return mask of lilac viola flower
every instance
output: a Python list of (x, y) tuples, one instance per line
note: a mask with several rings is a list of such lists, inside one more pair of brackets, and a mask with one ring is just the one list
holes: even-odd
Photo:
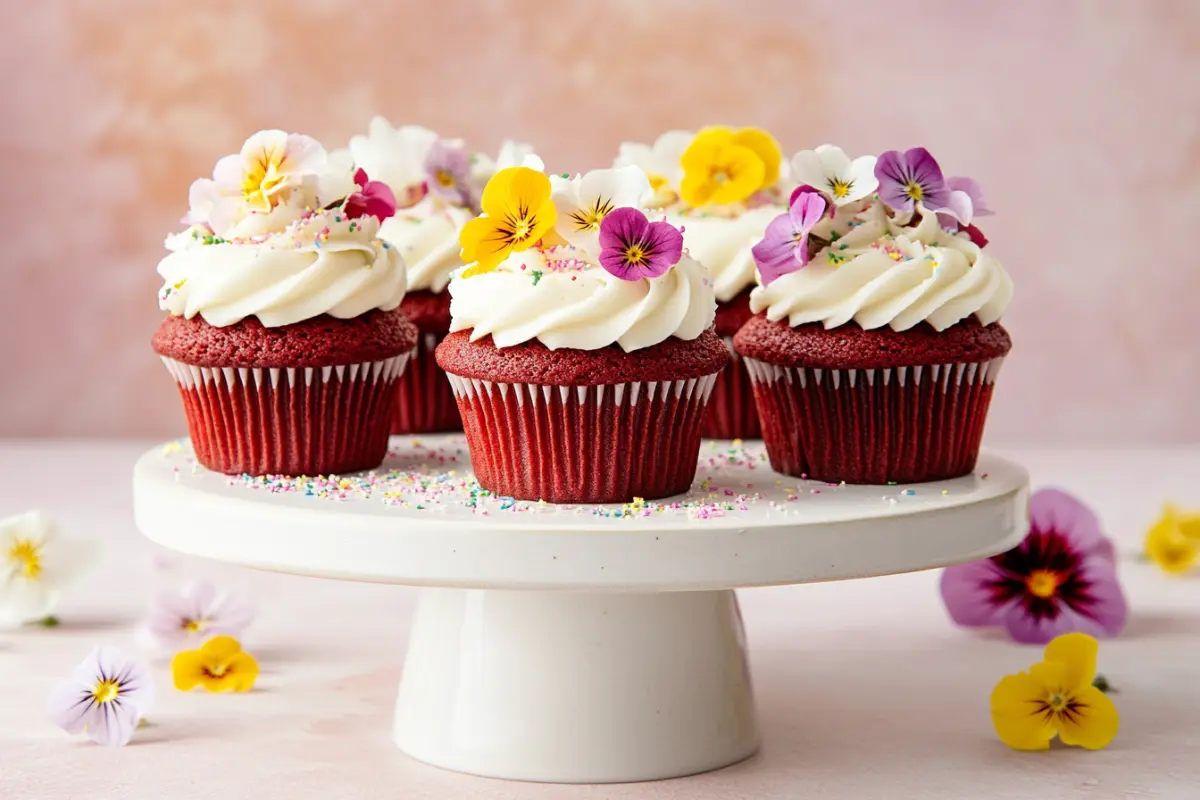
[(931, 212), (947, 208), (950, 201), (950, 192), (938, 163), (926, 149), (918, 147), (910, 149), (903, 153), (894, 150), (886, 152), (880, 156), (875, 166), (875, 174), (879, 182), (879, 196), (883, 203), (897, 211), (912, 211), (918, 202)]
[(683, 235), (680, 229), (664, 221), (652, 222), (638, 209), (626, 206), (614, 209), (605, 216), (599, 227), (600, 263), (606, 271), (623, 280), (632, 281), (660, 276), (673, 267), (682, 257)]
[(426, 173), (429, 191), (451, 203), (466, 206), (470, 205), (472, 194), (470, 179), (470, 159), (464, 147), (449, 144), (439, 139), (430, 146), (423, 165)]
[(970, 226), (974, 217), (988, 216), (994, 213), (987, 205), (980, 186), (974, 179), (963, 177), (952, 177), (945, 182), (950, 190), (947, 208), (937, 211), (937, 217), (941, 227), (952, 232)]
[(764, 286), (768, 285), (784, 275), (799, 269), (809, 263), (809, 237), (814, 227), (828, 213), (832, 213), (834, 206), (826, 196), (811, 186), (802, 186), (793, 192), (788, 213), (780, 215), (771, 221), (765, 230), (763, 239), (751, 249)]
[(178, 593), (162, 593), (152, 605), (143, 636), (147, 643), (164, 652), (173, 653), (188, 646), (198, 646), (212, 636), (225, 635), (240, 637), (254, 619), (254, 608), (246, 599), (220, 590), (208, 582), (195, 582), (185, 585)]
[(129, 742), (140, 719), (146, 712), (154, 697), (154, 684), (143, 665), (127, 657), (114, 647), (98, 647), (76, 667), (70, 679), (58, 685), (52, 692), (47, 705), (47, 714), (52, 722), (71, 734), (85, 733), (93, 742), (118, 748)]
[(1030, 531), (1018, 547), (988, 559), (947, 568), (941, 578), (941, 594), (952, 619), (961, 626), (1003, 626), (1014, 640), (1024, 643), (1047, 643), (1059, 635), (1078, 631), (1097, 637), (1116, 636), (1124, 627), (1128, 608), (1117, 577), (1113, 543), (1103, 535), (1095, 514), (1072, 495), (1059, 490), (1047, 489), (1036, 492), (1030, 500)]

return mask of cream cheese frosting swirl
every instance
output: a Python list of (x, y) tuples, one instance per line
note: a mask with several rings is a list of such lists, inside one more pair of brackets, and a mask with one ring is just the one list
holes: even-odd
[(464, 223), (475, 215), (469, 209), (440, 201), (436, 196), (429, 195), (416, 205), (409, 208), (397, 210), (395, 216), (384, 221), (379, 236), (396, 247), (407, 266), (408, 291), (426, 290), (437, 293), (443, 291), (450, 280), (452, 272), (464, 265), (460, 257), (459, 233)]
[(786, 319), (791, 326), (820, 322), (829, 329), (854, 321), (866, 330), (887, 326), (901, 332), (925, 321), (939, 332), (973, 315), (985, 326), (1000, 320), (1014, 293), (1011, 279), (999, 262), (969, 240), (968, 236), (942, 230), (935, 214), (927, 213), (915, 227), (898, 224), (909, 220), (891, 219), (876, 200), (858, 206), (840, 208), (834, 220), (825, 220), (816, 227), (814, 235), (831, 242), (805, 266), (751, 292), (751, 309), (773, 321)]
[(452, 331), (471, 330), (472, 341), (490, 334), (499, 349), (536, 339), (552, 350), (562, 348), (594, 350), (617, 344), (627, 353), (655, 345), (672, 337), (693, 341), (712, 325), (715, 317), (715, 300), (711, 283), (702, 265), (686, 255), (663, 275), (633, 281), (620, 279), (602, 268), (592, 255), (571, 245), (564, 245), (544, 250), (531, 249), (511, 254), (495, 270), (465, 278), (458, 275), (450, 282)]
[(745, 210), (732, 216), (691, 210), (683, 212), (668, 210), (668, 221), (684, 230), (684, 240), (688, 253), (703, 264), (712, 277), (717, 302), (726, 303), (757, 284), (756, 269), (752, 249), (763, 237), (767, 225), (777, 216), (787, 210), (784, 206), (769, 204)]
[(191, 246), (175, 236), (169, 246), (173, 251), (158, 264), (158, 272), (166, 284), (160, 293), (161, 309), (190, 319), (198, 314), (210, 325), (222, 328), (254, 315), (267, 327), (288, 325), (325, 314), (344, 319), (356, 317), (374, 309), (391, 310), (399, 306), (406, 292), (405, 264), (395, 249), (378, 238), (379, 222), (372, 216), (350, 219), (332, 209), (301, 218), (279, 232), (263, 234), (252, 239), (204, 244), (202, 230), (194, 227)]

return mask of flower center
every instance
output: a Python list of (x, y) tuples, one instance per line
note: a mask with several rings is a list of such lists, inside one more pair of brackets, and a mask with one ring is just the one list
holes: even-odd
[(96, 702), (102, 704), (113, 701), (119, 694), (119, 685), (115, 680), (107, 679), (99, 682), (93, 690), (93, 697)]
[(845, 198), (850, 192), (853, 185), (853, 181), (846, 182), (837, 177), (830, 180), (830, 187), (832, 195), (836, 198)]
[(445, 170), (438, 170), (435, 177), (438, 183), (445, 188), (452, 188), (455, 184), (455, 178), (453, 174)]
[(524, 218), (516, 221), (513, 227), (512, 236), (513, 241), (518, 242), (523, 241), (529, 237), (533, 227), (531, 220)]
[(10, 549), (8, 555), (10, 559), (16, 563), (17, 570), (23, 577), (33, 580), (38, 579), (42, 571), (38, 546), (30, 540), (18, 539)]
[(649, 182), (652, 190), (657, 192), (664, 188), (668, 182), (665, 177), (658, 175), (648, 175)]
[(1050, 694), (1046, 704), (1055, 712), (1061, 712), (1069, 706), (1070, 698), (1060, 692), (1055, 692)]
[(195, 633), (202, 632), (208, 628), (210, 624), (209, 620), (201, 618), (202, 619), (184, 619), (181, 624), (181, 629), (189, 633)]
[(646, 249), (639, 243), (632, 243), (626, 249), (624, 255), (626, 262), (632, 265), (641, 266), (646, 263), (648, 254)]
[(1029, 592), (1038, 598), (1048, 598), (1054, 596), (1061, 581), (1058, 574), (1048, 570), (1033, 570), (1026, 580), (1026, 585)]
[(289, 193), (287, 184), (288, 176), (281, 172), (282, 156), (278, 154), (264, 154), (244, 176), (243, 185), (243, 196), (246, 203), (252, 208), (259, 211), (269, 211), (288, 198)]
[(908, 197), (915, 201), (920, 201), (923, 196), (923, 189), (920, 184), (919, 184), (914, 181), (911, 181), (906, 184), (904, 191)]
[(591, 207), (577, 209), (569, 215), (575, 224), (576, 231), (597, 231), (606, 216), (611, 212), (614, 207), (610, 200), (598, 198)]
[(229, 670), (229, 666), (223, 662), (210, 665), (206, 665), (203, 667), (204, 671), (209, 677), (216, 678), (223, 678)]

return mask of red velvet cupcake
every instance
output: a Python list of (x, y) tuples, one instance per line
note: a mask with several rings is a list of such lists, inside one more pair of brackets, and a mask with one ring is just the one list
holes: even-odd
[(406, 288), (403, 263), (396, 251), (377, 238), (379, 222), (395, 209), (391, 191), (362, 172), (326, 172), (325, 151), (309, 137), (265, 130), (248, 139), (240, 154), (219, 161), (212, 180), (203, 179), (192, 185), (189, 229), (167, 240), (172, 253), (157, 268), (165, 283), (159, 305), (170, 314), (153, 338), (153, 345), (179, 386), (197, 459), (208, 468), (219, 472), (293, 475), (343, 472), (376, 467), (385, 457), (396, 384), (417, 341), (417, 331), (399, 309)]
[[(763, 284), (752, 292), (750, 306), (755, 315), (735, 336), (735, 347), (749, 369), (770, 461), (776, 471), (825, 481), (873, 484), (924, 482), (969, 474), (976, 462), (995, 380), (1012, 343), (998, 321), (1012, 298), (1012, 283), (1002, 266), (981, 248), (987, 242), (971, 223), (973, 217), (989, 213), (976, 183), (965, 178), (944, 180), (936, 163), (923, 148), (852, 161), (828, 145), (796, 155), (792, 173), (805, 184), (794, 194), (790, 212), (773, 221), (755, 252)], [(838, 187), (854, 186), (853, 192), (837, 198)]]
[(463, 256), (476, 264), (451, 281), (453, 333), (437, 348), (437, 362), (449, 375), (458, 402), (477, 479), (484, 488), (503, 496), (560, 503), (603, 503), (662, 497), (687, 491), (696, 473), (702, 415), (716, 376), (729, 360), (728, 350), (711, 330), (716, 302), (702, 266), (682, 254), (682, 234), (667, 222), (653, 222), (631, 205), (650, 188), (641, 169), (601, 170), (570, 180), (556, 177), (553, 184), (540, 172), (522, 167), (499, 171), (483, 192), (484, 215), (463, 228)]

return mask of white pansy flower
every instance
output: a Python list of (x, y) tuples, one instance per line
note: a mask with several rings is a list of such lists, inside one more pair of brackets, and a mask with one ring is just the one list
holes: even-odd
[(648, 204), (655, 208), (668, 204), (676, 198), (683, 178), (682, 155), (696, 136), (693, 132), (678, 130), (669, 130), (660, 135), (652, 145), (637, 143), (621, 143), (614, 167), (638, 166), (646, 173), (654, 193)]
[(867, 197), (876, 191), (879, 183), (873, 171), (877, 160), (875, 156), (862, 156), (852, 160), (838, 147), (825, 143), (814, 150), (807, 150), (796, 153), (791, 160), (791, 178), (798, 184), (811, 186), (825, 193), (839, 206), (847, 205)]
[(626, 206), (639, 207), (651, 193), (650, 181), (643, 169), (637, 166), (627, 166), (618, 168), (594, 170), (570, 179), (557, 175), (551, 176), (552, 196), (559, 216), (554, 229), (571, 244), (593, 254), (599, 254), (599, 231), (601, 222), (613, 209)]
[(14, 627), (45, 618), (53, 612), (64, 589), (74, 582), (96, 561), (99, 551), (98, 543), (92, 540), (66, 540), (59, 535), (53, 523), (44, 513), (35, 510), (0, 520), (0, 627)]
[(404, 201), (405, 196), (419, 192), (426, 179), (425, 161), (430, 149), (439, 138), (435, 132), (421, 126), (408, 125), (395, 128), (381, 115), (371, 120), (367, 136), (358, 135), (351, 138), (349, 148), (353, 163), (358, 167), (364, 169), (370, 178), (387, 184), (393, 191), (401, 207), (411, 204)]

